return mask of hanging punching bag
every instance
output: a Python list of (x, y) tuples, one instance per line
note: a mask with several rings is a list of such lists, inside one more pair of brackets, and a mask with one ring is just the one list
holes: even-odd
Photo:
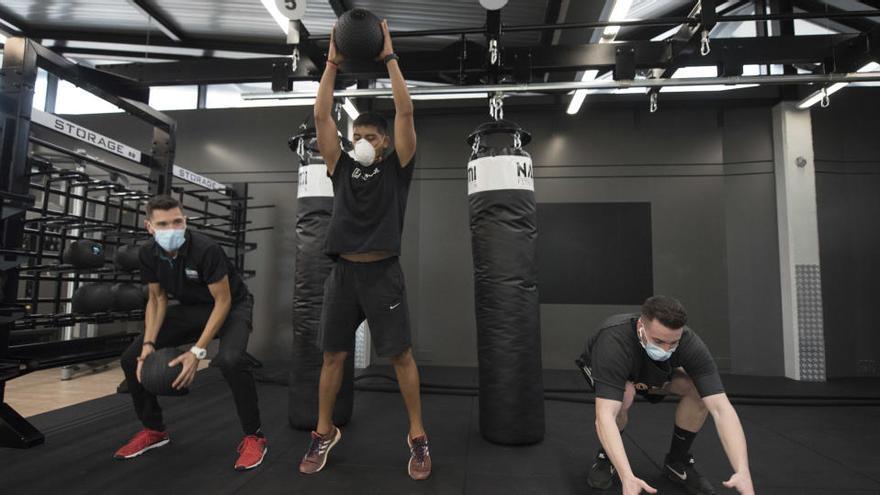
[[(289, 380), (289, 395), (288, 416), (291, 427), (302, 430), (312, 430), (316, 428), (318, 411), (318, 389), (323, 357), (317, 338), (322, 308), (324, 283), (332, 268), (334, 262), (324, 254), (325, 240), (333, 207), (333, 189), (326, 167), (316, 149), (314, 128), (304, 131), (290, 140), (289, 145), (299, 157), (300, 163), (298, 181), (296, 235), (296, 251), (294, 280), (292, 365)], [(347, 424), (351, 417), (353, 408), (353, 394), (354, 356), (350, 354), (345, 363), (343, 382), (336, 400), (333, 417), (334, 425), (341, 426)]]
[[(536, 207), (531, 156), (521, 148), (531, 137), (517, 125), (507, 121), (496, 121), (481, 125), (467, 139), (473, 151), (468, 166), (468, 189), (474, 270), (479, 376), (479, 399), (480, 431), (483, 437), (494, 443), (510, 445), (532, 444), (542, 441), (545, 432), (536, 249), (537, 243)], [(490, 142), (500, 138), (508, 141), (513, 138), (514, 146), (491, 146)]]

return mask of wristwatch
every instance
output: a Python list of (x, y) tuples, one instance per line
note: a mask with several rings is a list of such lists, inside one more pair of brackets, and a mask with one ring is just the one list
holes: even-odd
[(395, 53), (391, 53), (384, 57), (383, 63), (387, 65), (391, 60), (399, 60), (399, 56)]
[(196, 346), (192, 346), (190, 350), (191, 353), (195, 355), (198, 360), (204, 360), (207, 354), (207, 350)]

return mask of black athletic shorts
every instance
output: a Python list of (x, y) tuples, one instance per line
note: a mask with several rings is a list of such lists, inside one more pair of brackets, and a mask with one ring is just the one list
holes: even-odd
[(329, 352), (354, 351), (356, 330), (363, 320), (367, 320), (371, 337), (378, 355), (384, 357), (396, 356), (407, 350), (411, 345), (410, 321), (403, 274), (397, 256), (374, 262), (358, 263), (339, 258), (325, 282), (322, 314), (318, 340), (323, 350)]

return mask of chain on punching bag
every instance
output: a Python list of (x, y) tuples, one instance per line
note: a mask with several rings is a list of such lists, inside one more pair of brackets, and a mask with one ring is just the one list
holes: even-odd
[[(317, 343), (317, 338), (322, 308), (324, 283), (332, 268), (333, 262), (324, 252), (326, 235), (333, 209), (333, 189), (326, 167), (316, 149), (314, 141), (314, 129), (308, 129), (290, 140), (289, 145), (300, 158), (298, 181), (296, 235), (296, 252), (293, 309), (293, 356), (289, 382), (289, 400), (288, 415), (290, 426), (302, 430), (311, 430), (316, 427), (318, 411), (318, 390), (323, 354)], [(341, 426), (347, 424), (351, 417), (353, 408), (353, 393), (354, 357), (350, 355), (345, 363), (342, 386), (336, 400), (333, 418), (334, 424)]]
[[(468, 166), (468, 188), (474, 269), (476, 318), (478, 339), (480, 431), (484, 438), (495, 443), (513, 445), (533, 444), (542, 440), (545, 432), (536, 249), (537, 245), (536, 207), (531, 156), (521, 148), (531, 137), (515, 124), (502, 120), (481, 125), (468, 139), (473, 151)], [(513, 138), (513, 146), (488, 146), (490, 135)]]

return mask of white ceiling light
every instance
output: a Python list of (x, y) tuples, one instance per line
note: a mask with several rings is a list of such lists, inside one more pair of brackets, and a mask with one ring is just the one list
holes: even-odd
[[(632, 0), (616, 0), (609, 17), (609, 21), (618, 21), (624, 19), (628, 13), (632, 4)], [(566, 112), (570, 115), (574, 115), (578, 113), (589, 91), (584, 89), (580, 89), (575, 91)], [(606, 43), (612, 41), (619, 31), (619, 26), (607, 26), (604, 31), (599, 43)], [(587, 70), (582, 74), (581, 81), (583, 82), (595, 79), (598, 73), (598, 70)]]
[(485, 9), (490, 10), (497, 10), (503, 8), (508, 2), (508, 0), (479, 0), (479, 2)]
[[(624, 20), (628, 13), (632, 4), (632, 0), (616, 0), (608, 20), (614, 22)], [(603, 33), (603, 37), (614, 38), (620, 30), (620, 26), (607, 26)]]
[(674, 71), (672, 78), (676, 79), (685, 78), (710, 77), (717, 77), (717, 66), (689, 66), (679, 68)]
[(344, 98), (343, 103), (343, 109), (349, 117), (353, 120), (357, 119), (359, 115), (359, 111), (350, 98)]
[[(584, 101), (588, 90), (582, 89), (580, 90), (576, 90), (571, 100), (567, 109), (567, 113), (570, 115), (574, 115), (578, 112)], [(598, 70), (588, 70), (583, 73), (580, 81), (587, 81), (595, 79), (598, 74)]]
[(692, 86), (685, 86), (665, 87), (660, 89), (660, 92), (667, 93), (701, 92), (716, 92), (749, 88), (760, 86), (757, 84), (737, 84), (735, 85), (714, 85)]
[(261, 2), (266, 9), (272, 16), (275, 21), (279, 26), (286, 35), (289, 29), (289, 20), (278, 8), (274, 0), (261, 0)]
[(463, 99), (481, 99), (487, 97), (487, 93), (462, 93), (453, 95), (439, 94), (419, 94), (411, 95), (411, 99), (416, 100), (445, 100), (456, 99), (454, 100)]
[[(831, 85), (826, 88), (821, 89), (813, 93), (798, 104), (798, 108), (803, 109), (807, 109), (848, 85), (848, 83), (840, 82)], [(857, 70), (858, 73), (872, 72), (880, 70), (880, 64), (872, 61)]]

